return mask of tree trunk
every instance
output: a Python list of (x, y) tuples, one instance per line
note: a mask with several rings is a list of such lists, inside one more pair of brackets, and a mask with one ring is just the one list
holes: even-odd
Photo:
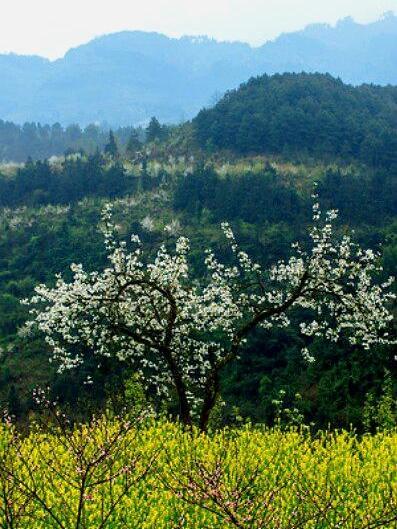
[(192, 426), (192, 420), (191, 409), (190, 405), (188, 401), (186, 389), (184, 381), (181, 373), (174, 359), (170, 350), (165, 347), (162, 352), (166, 361), (171, 372), (175, 388), (177, 393), (179, 405), (179, 414), (180, 420), (184, 425), (188, 426)]
[(184, 425), (188, 426), (192, 426), (192, 422), (191, 411), (184, 387), (181, 388), (177, 386), (176, 387), (179, 403), (179, 412), (180, 420)]
[(201, 431), (205, 432), (207, 430), (209, 418), (212, 411), (216, 403), (217, 398), (219, 395), (220, 390), (219, 385), (219, 374), (218, 370), (214, 370), (210, 375), (207, 381), (205, 390), (204, 399), (200, 415), (199, 423), (199, 427)]

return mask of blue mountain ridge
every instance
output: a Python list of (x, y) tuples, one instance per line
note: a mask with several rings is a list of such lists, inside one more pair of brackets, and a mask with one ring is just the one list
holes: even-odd
[(300, 71), (328, 73), (350, 84), (372, 83), (382, 85), (397, 84), (397, 16), (390, 12), (378, 21), (368, 24), (360, 24), (349, 18), (341, 20), (334, 26), (323, 24), (308, 25), (304, 30), (285, 34), (256, 48), (241, 42), (221, 42), (205, 37), (184, 37), (177, 39), (153, 32), (127, 31), (102, 36), (68, 51), (63, 58), (53, 61), (36, 56), (0, 55), (0, 119), (22, 123), (26, 121), (85, 125), (92, 122), (107, 123), (111, 125), (144, 124), (154, 115), (164, 122), (175, 123), (193, 117), (202, 107), (211, 105), (219, 95), (256, 75)]

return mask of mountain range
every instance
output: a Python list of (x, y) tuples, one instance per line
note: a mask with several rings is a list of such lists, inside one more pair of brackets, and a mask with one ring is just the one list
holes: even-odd
[(53, 61), (41, 57), (10, 54), (0, 55), (0, 70), (2, 81), (0, 88), (0, 119), (21, 123), (28, 121), (47, 123), (59, 122), (65, 125), (72, 123), (83, 125), (94, 122), (111, 125), (144, 124), (154, 115), (163, 122), (176, 123), (192, 117), (203, 107), (212, 105), (226, 91), (234, 88), (252, 76), (288, 72), (318, 72), (329, 73), (351, 84), (373, 83), (382, 85), (397, 84), (397, 16), (389, 12), (379, 20), (369, 24), (360, 24), (349, 18), (341, 20), (334, 26), (323, 24), (310, 25), (298, 32), (283, 34), (259, 47), (253, 47), (243, 42), (221, 42), (205, 37), (185, 37), (174, 39), (161, 34), (136, 31), (127, 31), (103, 36), (68, 51), (63, 58)]

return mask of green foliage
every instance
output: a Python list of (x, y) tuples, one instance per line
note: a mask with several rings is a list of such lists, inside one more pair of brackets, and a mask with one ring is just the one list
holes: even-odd
[(141, 148), (142, 144), (139, 138), (137, 131), (133, 130), (128, 140), (128, 142), (126, 146), (126, 155), (129, 159), (133, 158), (136, 154)]
[[(204, 210), (209, 209), (217, 221), (240, 219), (255, 225), (260, 225), (267, 222), (279, 229), (281, 223), (295, 226), (308, 221), (309, 203), (308, 198), (310, 187), (305, 181), (303, 190), (301, 178), (297, 181), (292, 181), (273, 165), (268, 164), (256, 170), (250, 169), (235, 174), (230, 166), (221, 171), (209, 166), (197, 166), (193, 172), (178, 180), (174, 196), (174, 205), (176, 209), (185, 211), (191, 215), (201, 215)], [(383, 224), (389, 218), (393, 218), (397, 210), (397, 179), (394, 172), (374, 171), (366, 169), (340, 169), (328, 168), (320, 175), (318, 190), (323, 208), (338, 209), (344, 222), (355, 224)]]
[(143, 385), (138, 374), (133, 372), (130, 376), (124, 376), (124, 383), (118, 388), (109, 384), (108, 381), (108, 392), (109, 396), (107, 404), (107, 411), (113, 414), (122, 414), (133, 419), (141, 415), (153, 413), (152, 405), (148, 398)]
[(285, 401), (286, 391), (281, 389), (278, 393), (278, 399), (273, 399), (272, 403), (275, 408), (275, 415), (276, 423), (283, 427), (287, 427), (302, 426), (304, 423), (304, 416), (301, 409), (302, 397), (299, 392), (295, 394), (293, 402), (291, 403), (291, 407), (286, 407)]
[(272, 154), (297, 157), (312, 156), (316, 158), (354, 160), (378, 167), (396, 170), (397, 132), (395, 122), (397, 113), (396, 88), (365, 85), (354, 87), (347, 85), (329, 75), (300, 73), (258, 77), (251, 79), (236, 90), (229, 91), (213, 108), (202, 110), (193, 121), (197, 139), (201, 147), (210, 151), (226, 149), (243, 154)]
[(108, 143), (105, 145), (104, 149), (104, 153), (110, 157), (110, 158), (115, 159), (118, 157), (119, 153), (116, 141), (114, 134), (112, 130), (110, 130), (109, 135)]
[[(40, 206), (47, 204), (68, 204), (82, 199), (86, 197), (97, 196), (115, 197), (134, 192), (138, 188), (139, 172), (127, 172), (122, 164), (115, 162), (107, 162), (100, 153), (88, 157), (72, 156), (57, 164), (51, 164), (47, 161), (30, 162), (18, 169), (14, 177), (7, 179), (0, 177), (0, 206), (14, 207), (19, 205)], [(109, 146), (109, 156), (113, 159), (117, 157), (117, 146)]]
[(395, 388), (395, 384), (391, 375), (390, 371), (386, 370), (380, 396), (377, 398), (373, 391), (368, 393), (367, 396), (363, 412), (363, 422), (364, 426), (367, 431), (374, 431), (375, 429), (386, 430), (393, 430), (397, 425), (397, 401)]
[(146, 135), (146, 141), (149, 143), (155, 142), (157, 140), (159, 141), (163, 139), (165, 134), (165, 131), (159, 122), (156, 118), (157, 117), (152, 117), (145, 131)]

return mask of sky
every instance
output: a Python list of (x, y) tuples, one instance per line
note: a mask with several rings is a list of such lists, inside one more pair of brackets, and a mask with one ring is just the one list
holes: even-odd
[(0, 0), (0, 52), (13, 52), (21, 54), (36, 54), (54, 59), (63, 56), (67, 50), (103, 34), (124, 30), (135, 30), (156, 31), (174, 37), (185, 35), (206, 35), (221, 40), (238, 40), (248, 42), (253, 45), (259, 45), (276, 37), (281, 33), (298, 30), (310, 23), (323, 22), (335, 24), (338, 19), (351, 16), (358, 22), (365, 23), (375, 20), (388, 11), (397, 12), (397, 0), (138, 0)]

